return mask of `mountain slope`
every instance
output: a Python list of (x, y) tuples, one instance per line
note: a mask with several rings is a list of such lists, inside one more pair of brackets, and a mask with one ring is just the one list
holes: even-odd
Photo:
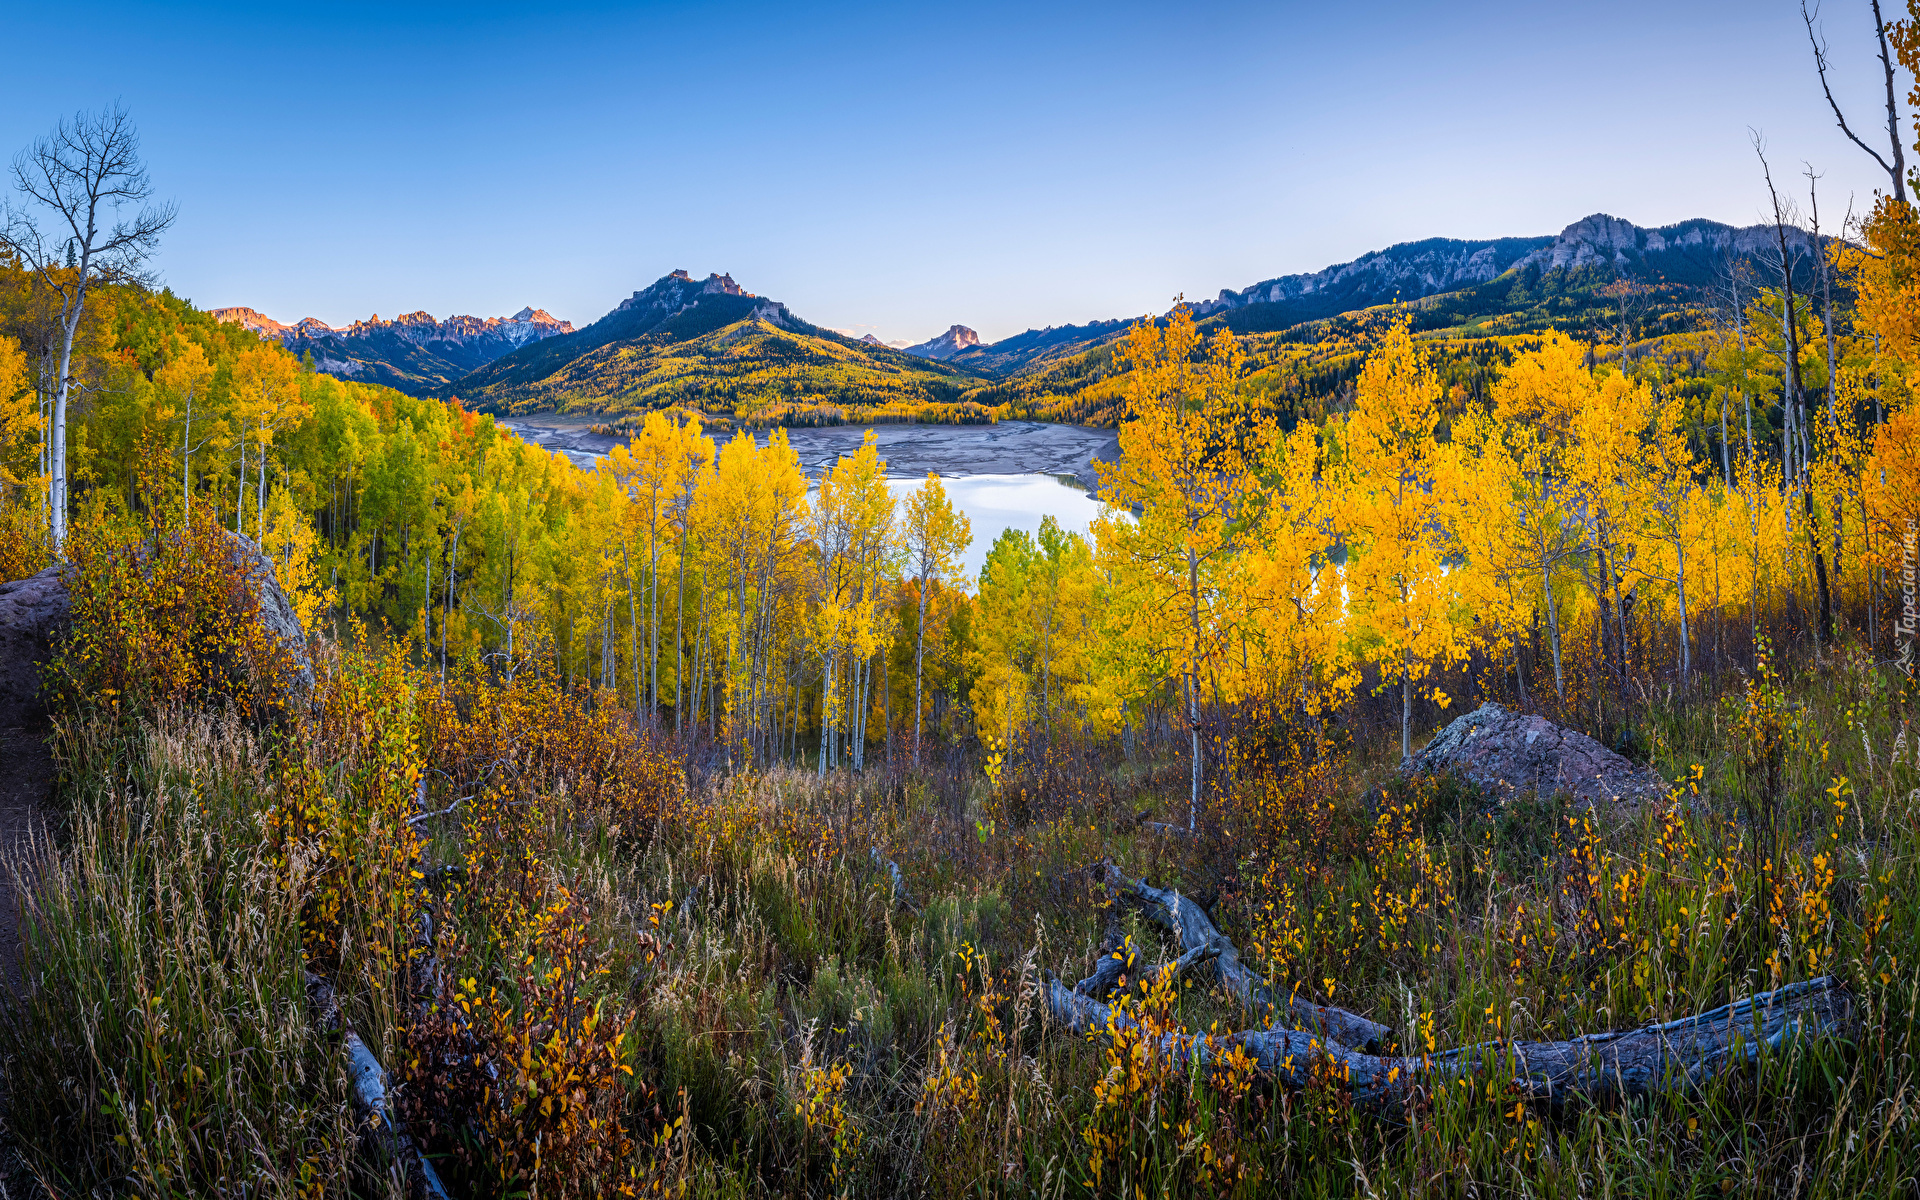
[[(1603, 343), (1634, 342), (1695, 331), (1710, 325), (1717, 292), (1736, 276), (1745, 295), (1778, 280), (1778, 244), (1773, 226), (1738, 228), (1700, 219), (1648, 230), (1611, 216), (1595, 215), (1574, 223), (1556, 237), (1477, 243), (1439, 239), (1401, 245), (1315, 274), (1277, 278), (1194, 306), (1203, 327), (1225, 326), (1242, 335), (1249, 357), (1248, 387), (1290, 415), (1310, 411), (1350, 384), (1373, 337), (1400, 311), (1427, 342), (1449, 342), (1439, 355), (1458, 364), (1458, 382), (1470, 385), (1493, 361), (1509, 354), (1515, 339), (1556, 327)], [(1125, 323), (1114, 322), (1064, 352), (1044, 352), (1033, 331), (970, 351), (953, 361), (978, 366), (1005, 364), (1005, 376), (968, 394), (968, 399), (1043, 419), (1109, 422), (1124, 409), (1124, 378), (1115, 364), (1114, 345)], [(1804, 231), (1786, 231), (1797, 281), (1811, 282), (1814, 246)], [(1286, 320), (1315, 304), (1339, 311), (1304, 321)], [(1344, 307), (1363, 299), (1377, 299), (1368, 306)]]
[[(1701, 218), (1649, 229), (1601, 213), (1571, 223), (1559, 235), (1470, 240), (1438, 238), (1394, 245), (1312, 273), (1276, 277), (1192, 305), (1195, 316), (1243, 334), (1291, 331), (1310, 337), (1318, 324), (1396, 303), (1412, 304), (1415, 327), (1428, 331), (1450, 328), (1527, 332), (1553, 325), (1571, 329), (1616, 323), (1620, 299), (1605, 292), (1622, 279), (1637, 285), (1628, 299), (1630, 318), (1668, 330), (1689, 325), (1729, 268), (1744, 263), (1753, 280), (1772, 279), (1778, 259), (1772, 226), (1733, 227)], [(1081, 358), (1118, 337), (1129, 322), (1119, 320), (1027, 332), (957, 352), (948, 361), (1012, 381), (1042, 375), (1079, 379), (1096, 370)], [(1810, 254), (1810, 238), (1802, 231), (1788, 230), (1789, 246), (1797, 256)], [(999, 396), (1032, 390), (1016, 385), (982, 392)]]
[(781, 407), (803, 409), (821, 405), (894, 406), (952, 403), (980, 381), (978, 374), (817, 327), (795, 316), (784, 304), (743, 291), (725, 274), (695, 282), (685, 271), (675, 271), (634, 294), (601, 319), (576, 332), (529, 345), (470, 373), (445, 389), (477, 408), (494, 411), (528, 411), (547, 408), (617, 413), (678, 404), (713, 412), (758, 413)]
[(544, 311), (528, 307), (511, 317), (479, 318), (460, 314), (441, 321), (424, 312), (413, 312), (387, 322), (375, 316), (338, 330), (310, 317), (288, 326), (246, 307), (211, 310), (216, 319), (243, 325), (265, 338), (274, 338), (294, 354), (311, 354), (319, 371), (380, 384), (417, 396), (432, 394), (477, 368), (537, 341), (572, 332), (571, 323), (557, 320)]

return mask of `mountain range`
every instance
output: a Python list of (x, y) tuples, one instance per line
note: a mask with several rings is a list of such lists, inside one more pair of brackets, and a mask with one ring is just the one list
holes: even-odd
[[(214, 311), (313, 359), (317, 368), (425, 395), (457, 395), (475, 408), (500, 412), (551, 409), (624, 413), (674, 405), (767, 418), (849, 407), (914, 414), (926, 406), (1058, 397), (1113, 373), (1111, 345), (1129, 325), (1127, 318), (1032, 330), (988, 344), (964, 324), (904, 349), (811, 324), (777, 301), (747, 292), (725, 273), (698, 280), (678, 269), (629, 296), (603, 317), (579, 330), (532, 307), (506, 318), (453, 317), (441, 322), (422, 312), (335, 329), (311, 318), (286, 326), (247, 307)], [(1739, 273), (1762, 283), (1778, 271), (1778, 244), (1773, 226), (1739, 228), (1703, 219), (1649, 229), (1598, 213), (1549, 236), (1465, 240), (1438, 238), (1398, 244), (1319, 271), (1271, 278), (1191, 305), (1202, 324), (1296, 341), (1333, 336), (1386, 305), (1405, 304), (1418, 331), (1441, 337), (1618, 327), (1621, 303), (1612, 284), (1635, 283), (1634, 338), (1697, 327), (1717, 288)], [(1810, 262), (1811, 238), (1789, 229), (1789, 253)]]
[(216, 319), (238, 323), (300, 355), (311, 354), (316, 369), (339, 376), (386, 385), (415, 395), (434, 392), (507, 354), (544, 339), (573, 333), (573, 325), (529, 306), (510, 317), (480, 318), (463, 314), (441, 321), (424, 312), (406, 313), (390, 321), (374, 316), (338, 329), (310, 317), (288, 326), (247, 307), (212, 309)]

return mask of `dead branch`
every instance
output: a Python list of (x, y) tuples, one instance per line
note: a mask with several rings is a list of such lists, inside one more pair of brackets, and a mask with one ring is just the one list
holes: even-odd
[(403, 1171), (417, 1183), (429, 1200), (452, 1200), (430, 1162), (399, 1123), (391, 1108), (387, 1076), (376, 1056), (341, 1014), (333, 986), (315, 973), (306, 972), (309, 1007), (317, 1024), (325, 1029), (342, 1031), (355, 1105), (375, 1133), (375, 1146), (390, 1160), (397, 1158)]
[(1150, 918), (1177, 938), (1184, 952), (1217, 945), (1218, 952), (1212, 959), (1215, 977), (1224, 988), (1257, 1014), (1285, 1014), (1295, 1025), (1345, 1046), (1361, 1048), (1384, 1045), (1390, 1032), (1386, 1026), (1340, 1008), (1320, 1005), (1294, 996), (1279, 997), (1262, 977), (1244, 965), (1234, 944), (1221, 933), (1198, 904), (1174, 891), (1155, 888), (1142, 881), (1128, 878), (1115, 865), (1107, 865), (1108, 884), (1116, 894), (1138, 903)]
[(870, 856), (876, 869), (888, 874), (891, 886), (890, 897), (893, 902), (918, 913), (919, 909), (912, 901), (905, 885), (903, 873), (897, 863), (883, 855), (878, 847), (874, 846), (870, 850)]
[[(1251, 1030), (1221, 1035), (1170, 1033), (1151, 1038), (1156, 1050), (1176, 1064), (1205, 1066), (1222, 1053), (1236, 1048), (1251, 1056), (1261, 1072), (1283, 1086), (1303, 1089), (1316, 1078), (1342, 1082), (1356, 1102), (1375, 1108), (1401, 1107), (1415, 1085), (1432, 1085), (1482, 1073), (1505, 1074), (1525, 1096), (1558, 1104), (1572, 1098), (1601, 1099), (1640, 1096), (1659, 1091), (1693, 1091), (1709, 1080), (1758, 1057), (1763, 1046), (1776, 1053), (1795, 1037), (1849, 1036), (1857, 1026), (1850, 996), (1836, 978), (1823, 977), (1764, 993), (1684, 1019), (1557, 1042), (1492, 1041), (1433, 1056), (1377, 1056), (1358, 1052), (1307, 1031)], [(1143, 1031), (1130, 1015), (1070, 989), (1048, 973), (1047, 1004), (1051, 1018), (1073, 1030), (1096, 1035)]]

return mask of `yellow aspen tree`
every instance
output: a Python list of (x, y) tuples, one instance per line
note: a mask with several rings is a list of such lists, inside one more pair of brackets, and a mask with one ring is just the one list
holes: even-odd
[[(178, 420), (181, 426), (182, 490), (183, 513), (190, 518), (192, 491), (192, 455), (215, 440), (218, 434), (218, 423), (205, 412), (208, 390), (213, 382), (215, 371), (199, 343), (184, 340), (175, 345), (166, 362), (155, 372), (153, 380), (158, 400), (156, 417), (164, 421)], [(200, 405), (201, 439), (198, 444), (193, 441), (196, 404)]]
[(1357, 407), (1344, 424), (1341, 441), (1339, 526), (1349, 548), (1346, 576), (1352, 614), (1361, 632), (1360, 654), (1402, 688), (1401, 745), (1403, 761), (1411, 757), (1411, 712), (1413, 685), (1439, 668), (1462, 660), (1467, 652), (1466, 619), (1445, 568), (1455, 546), (1446, 522), (1448, 496), (1455, 483), (1436, 436), (1442, 385), (1416, 349), (1405, 319), (1390, 328), (1364, 364), (1356, 389)]
[(869, 429), (859, 451), (840, 460), (822, 475), (808, 523), (817, 563), (815, 641), (822, 668), (822, 713), (820, 774), (838, 764), (843, 733), (858, 766), (863, 750), (854, 740), (865, 735), (860, 725), (866, 671), (873, 647), (872, 608), (877, 598), (878, 583), (891, 566), (885, 543), (890, 542), (893, 505), (873, 431)]
[(335, 601), (334, 589), (321, 577), (315, 558), (318, 539), (313, 523), (297, 506), (290, 489), (280, 488), (271, 497), (262, 532), (261, 548), (274, 563), (276, 580), (291, 602), (303, 629), (314, 630), (316, 622)]
[(1642, 432), (1648, 427), (1654, 395), (1646, 383), (1615, 372), (1573, 396), (1578, 405), (1570, 424), (1564, 464), (1571, 502), (1581, 517), (1589, 550), (1589, 585), (1597, 605), (1604, 652), (1619, 685), (1624, 686), (1629, 668), (1626, 623), (1628, 609), (1622, 589), (1638, 549), (1632, 535), (1634, 498), (1630, 485), (1634, 456), (1641, 451)]
[(232, 408), (238, 420), (239, 478), (235, 532), (244, 534), (244, 500), (247, 489), (246, 454), (249, 426), (257, 449), (256, 528), (264, 527), (267, 492), (267, 459), (276, 434), (299, 424), (311, 409), (302, 396), (300, 363), (276, 345), (263, 345), (242, 351), (233, 364), (231, 380)]
[(679, 447), (672, 465), (672, 498), (668, 507), (669, 518), (679, 535), (676, 557), (677, 585), (675, 607), (675, 694), (676, 730), (682, 727), (685, 707), (681, 699), (685, 689), (684, 676), (686, 577), (689, 538), (693, 524), (691, 510), (702, 483), (711, 474), (716, 458), (715, 443), (702, 430), (698, 414), (689, 414), (679, 431)]
[(1238, 666), (1237, 694), (1255, 694), (1262, 690), (1312, 713), (1345, 691), (1347, 680), (1331, 672), (1342, 627), (1341, 593), (1331, 561), (1334, 539), (1317, 430), (1303, 422), (1289, 437), (1273, 439), (1261, 474), (1272, 488), (1240, 560), (1239, 583), (1247, 608), (1237, 665), (1229, 654), (1228, 667)]
[(1175, 674), (1180, 681), (1191, 748), (1189, 831), (1195, 829), (1204, 776), (1200, 709), (1202, 684), (1239, 597), (1213, 585), (1216, 573), (1228, 566), (1242, 539), (1242, 523), (1256, 510), (1258, 478), (1252, 467), (1262, 459), (1275, 429), (1270, 416), (1256, 410), (1239, 385), (1246, 352), (1227, 329), (1204, 341), (1185, 304), (1164, 323), (1146, 319), (1131, 327), (1117, 350), (1131, 419), (1120, 430), (1121, 462), (1101, 465), (1101, 499), (1137, 514), (1136, 522), (1113, 522), (1102, 537), (1103, 553), (1117, 556), (1142, 587), (1131, 598), (1145, 609), (1140, 615), (1181, 631), (1173, 642)]
[(1024, 529), (1008, 528), (997, 538), (988, 552), (981, 573), (975, 613), (975, 648), (971, 659), (975, 680), (971, 695), (976, 727), (989, 751), (1004, 753), (1030, 721), (1032, 702), (1031, 672), (1037, 635), (1026, 608), (1037, 556), (1033, 538)]
[(784, 431), (776, 431), (766, 448), (758, 448), (753, 436), (742, 431), (720, 449), (713, 469), (702, 473), (691, 518), (701, 531), (701, 541), (713, 549), (714, 569), (702, 575), (724, 593), (728, 644), (727, 684), (729, 707), (745, 730), (729, 734), (729, 748), (756, 730), (768, 707), (766, 677), (776, 656), (769, 643), (778, 614), (776, 591), (786, 584), (786, 571), (795, 543), (797, 518), (806, 493), (806, 481), (797, 457), (786, 441)]
[(1534, 589), (1521, 582), (1526, 576), (1536, 583), (1546, 622), (1557, 699), (1566, 701), (1560, 608), (1554, 577), (1559, 566), (1585, 551), (1584, 529), (1570, 503), (1564, 460), (1573, 415), (1595, 384), (1584, 366), (1584, 347), (1557, 331), (1547, 331), (1539, 348), (1521, 353), (1492, 388), (1493, 413), (1469, 412), (1454, 427), (1454, 441), (1460, 445), (1462, 482), (1456, 530), (1466, 559), (1469, 581), (1484, 580), (1511, 602), (1510, 617), (1519, 616), (1518, 596)]
[(15, 501), (12, 489), (24, 489), (33, 486), (33, 464), (42, 423), (31, 388), (27, 358), (16, 339), (0, 335), (0, 507)]
[(1692, 669), (1688, 590), (1688, 571), (1693, 549), (1704, 533), (1702, 502), (1706, 497), (1697, 484), (1694, 459), (1686, 437), (1683, 397), (1671, 392), (1661, 401), (1648, 396), (1649, 402), (1621, 415), (1623, 420), (1639, 417), (1638, 444), (1624, 461), (1626, 507), (1634, 523), (1634, 535), (1642, 545), (1635, 557), (1635, 571), (1642, 576), (1674, 588), (1679, 640), (1678, 666), (1682, 688), (1687, 688)]
[(1052, 738), (1055, 706), (1063, 686), (1069, 688), (1085, 680), (1084, 645), (1073, 635), (1086, 624), (1085, 615), (1093, 600), (1094, 573), (1091, 553), (1083, 538), (1063, 530), (1054, 516), (1046, 515), (1034, 541), (1035, 551), (1026, 598), (1026, 621), (1036, 634), (1035, 659), (1041, 686), (1039, 713), (1048, 737)]
[(686, 460), (703, 437), (696, 417), (679, 426), (661, 411), (648, 412), (639, 433), (623, 446), (617, 446), (603, 462), (636, 506), (633, 515), (646, 537), (648, 640), (643, 659), (646, 678), (644, 705), (647, 712), (657, 716), (660, 700), (659, 642), (663, 613), (660, 577), (663, 526), (669, 522), (678, 491), (687, 478)]
[(938, 474), (930, 472), (922, 486), (910, 494), (903, 505), (902, 530), (909, 568), (918, 582), (918, 603), (914, 671), (914, 766), (920, 766), (924, 707), (923, 690), (928, 592), (934, 578), (944, 579), (954, 573), (957, 563), (956, 556), (972, 544), (970, 520), (951, 504)]

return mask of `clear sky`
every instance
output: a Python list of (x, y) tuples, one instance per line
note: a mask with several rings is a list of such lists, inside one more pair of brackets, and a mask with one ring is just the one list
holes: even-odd
[[(669, 270), (722, 271), (817, 324), (917, 341), (962, 322), (991, 340), (1033, 327), (1163, 311), (1177, 292), (1196, 298), (1414, 238), (1546, 234), (1599, 210), (1648, 226), (1699, 216), (1752, 224), (1765, 200), (1747, 129), (1767, 136), (1777, 174), (1795, 181), (1803, 158), (1824, 172), (1822, 213), (1871, 196), (1877, 169), (1834, 128), (1819, 94), (1795, 0), (1554, 0), (1225, 4), (750, 4), (91, 4), (80, 1), (12, 10), (0, 148), (16, 150), (73, 109), (122, 99), (141, 126), (156, 188), (181, 208), (158, 265), (170, 286), (202, 306), (249, 305), (285, 322), (311, 315), (337, 325), (372, 313), (507, 314), (531, 303), (582, 325)], [(1824, 18), (1856, 129), (1876, 119), (1867, 0), (1829, 0)]]

